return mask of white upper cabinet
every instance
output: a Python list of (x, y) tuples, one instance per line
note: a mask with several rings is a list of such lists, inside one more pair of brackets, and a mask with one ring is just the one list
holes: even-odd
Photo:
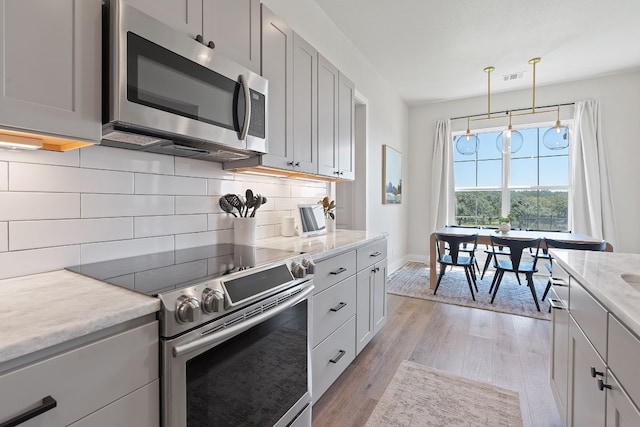
[(226, 57), (235, 61), (260, 75), (260, 0), (204, 0), (203, 7), (203, 36), (205, 44), (212, 40), (215, 45), (215, 51)]
[(213, 41), (215, 52), (228, 58), (259, 74), (260, 70), (260, 0), (126, 0), (126, 2), (177, 30), (187, 33), (190, 37), (195, 38), (201, 35), (203, 43), (207, 45)]
[(0, 0), (0, 93), (0, 127), (93, 142), (101, 140), (101, 0)]
[(355, 89), (354, 84), (326, 59), (319, 54), (318, 67), (318, 165), (319, 174), (334, 178), (349, 180), (355, 179), (354, 134), (354, 125), (355, 103), (354, 99)]

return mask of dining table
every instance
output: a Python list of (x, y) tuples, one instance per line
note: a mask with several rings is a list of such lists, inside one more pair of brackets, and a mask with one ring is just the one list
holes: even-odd
[[(517, 230), (513, 229), (507, 232), (502, 232), (497, 229), (446, 226), (430, 234), (430, 272), (436, 272), (437, 254), (436, 241), (435, 234), (440, 233), (450, 235), (461, 236), (477, 234), (477, 244), (491, 245), (491, 240), (490, 236), (499, 236), (504, 238), (521, 239), (529, 239), (542, 238), (540, 249), (547, 249), (543, 238), (548, 238), (560, 241), (583, 243), (593, 243), (602, 241), (600, 239), (578, 233), (536, 230)], [(438, 274), (430, 274), (430, 288), (435, 289)], [(605, 251), (609, 252), (613, 252), (613, 248), (611, 244), (607, 242)]]

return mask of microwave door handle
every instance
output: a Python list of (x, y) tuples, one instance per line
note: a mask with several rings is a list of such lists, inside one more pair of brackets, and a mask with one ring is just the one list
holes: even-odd
[(249, 87), (244, 76), (245, 75), (239, 75), (239, 83), (242, 87), (245, 98), (245, 119), (239, 137), (240, 140), (244, 140), (247, 136), (251, 115), (251, 105), (250, 92)]

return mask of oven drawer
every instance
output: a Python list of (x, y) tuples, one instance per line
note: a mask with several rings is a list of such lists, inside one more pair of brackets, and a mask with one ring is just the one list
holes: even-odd
[(363, 246), (357, 249), (357, 271), (360, 271), (387, 257), (387, 240), (386, 239), (380, 239)]
[(312, 352), (312, 398), (315, 403), (348, 366), (355, 357), (355, 336), (356, 326), (355, 315), (315, 348)]
[(313, 346), (315, 347), (347, 320), (351, 317), (356, 314), (356, 275), (351, 277), (315, 295), (313, 302)]
[(0, 422), (4, 422), (25, 412), (41, 403), (43, 398), (50, 396), (57, 402), (57, 406), (28, 421), (20, 426), (66, 426), (93, 412), (150, 383), (158, 378), (158, 322), (154, 321), (145, 325), (138, 327), (21, 368), (0, 377), (0, 394), (2, 401), (0, 408)]
[(355, 274), (356, 272), (356, 251), (355, 250), (339, 255), (324, 259), (316, 263), (314, 277), (314, 281), (315, 289), (314, 293), (318, 293), (343, 280)]

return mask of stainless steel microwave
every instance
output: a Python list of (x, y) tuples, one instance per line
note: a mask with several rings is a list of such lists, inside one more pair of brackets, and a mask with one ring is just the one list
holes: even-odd
[(104, 3), (103, 14), (103, 125), (102, 144), (119, 147), (223, 162), (253, 157), (266, 152), (268, 89), (267, 80), (236, 63), (217, 54), (215, 50), (151, 17), (121, 0), (111, 0)]

